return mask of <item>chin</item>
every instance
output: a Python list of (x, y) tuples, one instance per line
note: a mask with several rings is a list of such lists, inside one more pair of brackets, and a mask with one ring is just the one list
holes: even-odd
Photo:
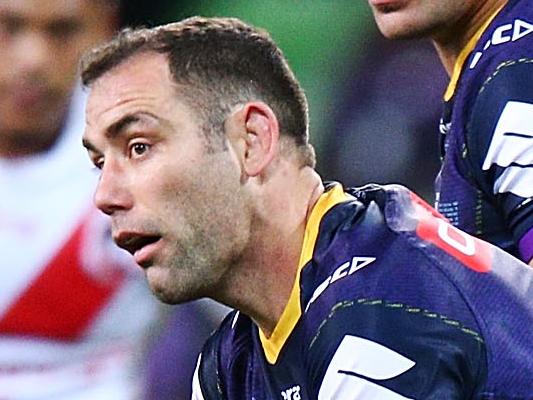
[(158, 300), (166, 304), (175, 305), (183, 303), (189, 301), (186, 296), (181, 296), (177, 295), (172, 291), (158, 285), (153, 285), (155, 284), (150, 283), (150, 288), (152, 292)]
[(428, 31), (421, 28), (419, 29), (416, 27), (411, 26), (407, 27), (387, 26), (380, 26), (379, 28), (383, 36), (389, 39), (395, 40), (408, 39), (419, 39), (424, 38), (428, 36)]
[(157, 291), (153, 290), (154, 295), (156, 296), (158, 300), (165, 304), (170, 305), (177, 305), (186, 302), (186, 300), (182, 300), (174, 296), (170, 295), (166, 292), (159, 290)]
[(398, 11), (385, 14), (383, 13), (374, 13), (376, 23), (382, 35), (389, 39), (412, 39), (424, 36), (425, 31), (423, 22), (414, 14), (406, 11)]
[(149, 280), (149, 285), (152, 292), (160, 301), (166, 304), (171, 305), (176, 305), (195, 300), (204, 297), (195, 291), (190, 288), (183, 288), (182, 285), (178, 285), (172, 286), (169, 280), (164, 282)]

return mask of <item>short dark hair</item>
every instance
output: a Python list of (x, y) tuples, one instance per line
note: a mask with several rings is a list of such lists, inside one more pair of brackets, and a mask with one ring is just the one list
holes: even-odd
[[(138, 53), (153, 51), (164, 54), (168, 57), (170, 71), (177, 87), (186, 86), (180, 93), (197, 111), (205, 126), (204, 132), (221, 132), (218, 140), (222, 141), (224, 121), (233, 107), (244, 102), (257, 100), (267, 102), (278, 118), (281, 134), (293, 138), (295, 144), (303, 151), (303, 164), (314, 166), (314, 151), (308, 140), (308, 104), (304, 93), (281, 51), (266, 31), (251, 26), (236, 18), (214, 18), (192, 17), (182, 21), (151, 28), (124, 29), (111, 41), (88, 52), (81, 61), (81, 74), (83, 85), (89, 86), (108, 71)], [(212, 142), (215, 138), (210, 135), (207, 142)]]

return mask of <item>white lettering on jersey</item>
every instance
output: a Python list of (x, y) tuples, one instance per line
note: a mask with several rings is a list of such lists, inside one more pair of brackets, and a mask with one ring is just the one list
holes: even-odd
[(522, 20), (518, 19), (514, 21), (513, 30), (512, 41), (515, 41), (533, 32), (533, 24), (531, 24)]
[(481, 57), (483, 53), (478, 51), (473, 55), (472, 60), (469, 66), (470, 69), (476, 68), (475, 67), (481, 58)]
[[(498, 45), (518, 40), (527, 35), (533, 32), (533, 25), (525, 21), (517, 19), (511, 24), (505, 24), (496, 28), (493, 33), (491, 39), (484, 45), (483, 51), (487, 50), (492, 45)], [(472, 69), (476, 66), (483, 53), (482, 51), (478, 51), (473, 56), (469, 68)]]
[(380, 344), (364, 338), (346, 335), (337, 349), (325, 373), (318, 395), (318, 400), (334, 399), (339, 400), (405, 400), (409, 398), (387, 388), (366, 380), (365, 377), (375, 380), (387, 380), (400, 375), (412, 368), (416, 363), (400, 354)]
[(305, 311), (307, 311), (308, 307), (320, 296), (329, 285), (340, 279), (350, 275), (363, 268), (376, 260), (376, 257), (358, 257), (356, 256), (351, 259), (353, 260), (345, 262), (341, 265), (316, 288), (311, 298), (306, 307)]
[(438, 226), (438, 230), (437, 232), (440, 238), (446, 243), (451, 246), (455, 249), (468, 256), (473, 256), (476, 250), (474, 238), (466, 233), (458, 229), (447, 222), (443, 220), (439, 219), (437, 220)]
[(284, 400), (301, 400), (301, 397), (300, 392), (301, 388), (298, 384), (294, 386), (281, 392), (283, 399)]
[(492, 44), (495, 45), (501, 44), (507, 42), (511, 40), (511, 36), (506, 34), (507, 32), (512, 30), (513, 28), (513, 24), (505, 24), (495, 29), (492, 36), (491, 41)]
[(489, 148), (482, 166), (482, 170), (488, 170), (493, 164), (506, 168), (494, 184), (493, 190), (494, 194), (510, 192), (518, 196), (526, 198), (533, 196), (533, 104), (514, 101), (508, 101), (501, 114), (495, 129)]

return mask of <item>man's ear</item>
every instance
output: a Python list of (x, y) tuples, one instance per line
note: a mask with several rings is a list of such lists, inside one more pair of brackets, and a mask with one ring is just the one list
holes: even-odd
[(236, 126), (241, 133), (244, 147), (241, 156), (241, 160), (244, 171), (248, 176), (258, 176), (269, 165), (279, 151), (279, 126), (277, 118), (271, 108), (266, 104), (262, 102), (251, 102), (246, 104), (232, 116), (234, 122), (230, 125)]

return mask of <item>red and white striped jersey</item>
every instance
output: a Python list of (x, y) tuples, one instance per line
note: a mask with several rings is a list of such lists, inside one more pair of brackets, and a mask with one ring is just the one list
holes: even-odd
[(138, 363), (135, 354), (141, 354), (148, 330), (157, 317), (157, 303), (150, 293), (141, 272), (134, 267), (130, 258), (112, 243), (106, 217), (92, 206), (92, 195), (97, 178), (81, 145), (81, 137), (84, 127), (84, 96), (76, 96), (61, 137), (52, 150), (44, 154), (17, 160), (0, 160), (0, 399), (52, 399), (56, 400), (107, 399), (130, 399), (139, 394)]

